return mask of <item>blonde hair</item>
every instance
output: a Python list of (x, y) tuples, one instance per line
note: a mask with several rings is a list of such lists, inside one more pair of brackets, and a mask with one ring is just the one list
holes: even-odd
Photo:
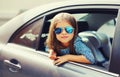
[(77, 23), (75, 19), (71, 14), (67, 13), (59, 13), (55, 16), (54, 16), (51, 22), (48, 35), (46, 42), (46, 44), (49, 49), (53, 49), (56, 53), (60, 54), (60, 52), (59, 52), (61, 48), (64, 48), (64, 46), (62, 46), (60, 42), (57, 40), (56, 35), (54, 32), (54, 28), (55, 29), (58, 22), (62, 21), (66, 21), (70, 23), (71, 25), (72, 27), (73, 25), (74, 31), (74, 36), (70, 43), (69, 48), (70, 46), (70, 52), (71, 54), (75, 54), (74, 45), (75, 34), (76, 36), (77, 34), (78, 28)]

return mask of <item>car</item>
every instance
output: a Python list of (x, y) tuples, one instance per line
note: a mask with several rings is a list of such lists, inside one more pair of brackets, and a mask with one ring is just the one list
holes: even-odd
[[(120, 71), (120, 66), (119, 68), (120, 63), (119, 58), (120, 60), (120, 51), (119, 53), (120, 47), (120, 16), (120, 1), (118, 0), (109, 0), (111, 1), (103, 0), (86, 0), (88, 1), (82, 0), (65, 0), (67, 1), (62, 1), (48, 4), (36, 7), (32, 9), (28, 10), (12, 19), (0, 27), (0, 77), (119, 77)], [(61, 12), (66, 12), (70, 13), (76, 18), (78, 26), (78, 35), (82, 40), (93, 52), (94, 56), (95, 56), (97, 61), (101, 60), (101, 55), (100, 57), (99, 53), (102, 53), (105, 58), (109, 60), (109, 66), (105, 68), (99, 65), (93, 65), (78, 63), (72, 62), (68, 62), (63, 64), (59, 66), (54, 65), (52, 60), (48, 58), (48, 54), (49, 53), (45, 52), (45, 47), (44, 43), (47, 37), (51, 20), (56, 14)]]

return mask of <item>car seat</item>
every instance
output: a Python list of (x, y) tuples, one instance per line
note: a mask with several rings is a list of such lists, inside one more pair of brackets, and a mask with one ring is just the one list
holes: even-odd
[(87, 21), (77, 21), (78, 27), (78, 32), (88, 31), (89, 30), (89, 26)]
[[(103, 61), (107, 61), (105, 60), (109, 61), (110, 57), (111, 46), (109, 38), (106, 34), (100, 33), (93, 31), (87, 31), (83, 32), (80, 32), (78, 35), (87, 46), (91, 49), (96, 61), (96, 64), (102, 66), (101, 64), (105, 62)], [(107, 66), (104, 67), (108, 68), (108, 64)]]

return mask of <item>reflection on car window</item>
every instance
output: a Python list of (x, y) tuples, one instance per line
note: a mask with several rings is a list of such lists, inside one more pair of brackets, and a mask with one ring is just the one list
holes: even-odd
[(22, 45), (33, 48), (37, 48), (36, 47), (38, 44), (38, 40), (40, 39), (38, 39), (40, 31), (40, 26), (41, 26), (43, 22), (43, 18), (41, 19), (36, 21), (31, 24), (24, 27), (24, 26), (17, 31), (12, 37), (10, 41), (10, 42)]
[(80, 13), (76, 14), (72, 14), (76, 19), (77, 21), (81, 20), (79, 21), (84, 21), (84, 17), (88, 15), (88, 13)]
[(105, 25), (111, 26), (115, 26), (116, 22), (116, 21), (117, 20), (113, 19), (104, 24)]
[[(102, 25), (98, 30), (98, 32), (101, 32), (106, 34), (112, 39), (114, 36), (115, 28), (116, 20), (114, 19), (111, 20)], [(108, 29), (109, 29), (109, 30), (108, 31)]]

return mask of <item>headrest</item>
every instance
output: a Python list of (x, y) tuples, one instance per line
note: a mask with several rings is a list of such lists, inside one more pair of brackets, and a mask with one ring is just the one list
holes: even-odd
[(88, 38), (93, 45), (93, 46), (97, 48), (101, 47), (101, 40), (97, 37), (96, 32), (92, 31), (88, 31), (84, 32), (81, 32), (77, 35), (80, 37), (82, 38), (80, 39), (84, 38)]
[(99, 40), (100, 40), (101, 44), (102, 48), (103, 46), (108, 44), (110, 40), (108, 36), (106, 34), (102, 33), (94, 32), (96, 33), (94, 33)]

